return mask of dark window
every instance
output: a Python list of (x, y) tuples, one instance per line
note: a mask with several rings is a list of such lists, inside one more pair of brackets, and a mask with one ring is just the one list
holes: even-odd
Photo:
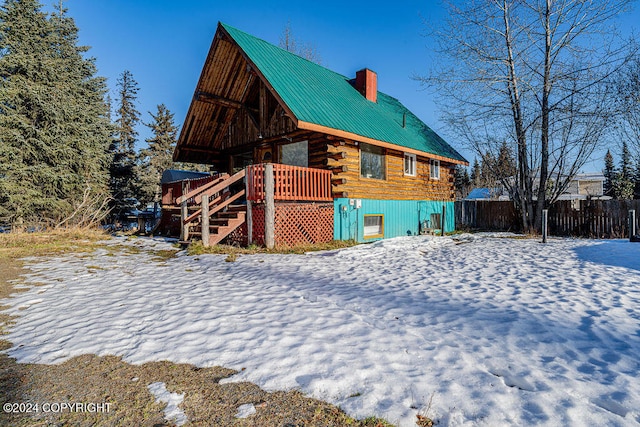
[(361, 146), (361, 161), (360, 165), (361, 171), (361, 176), (367, 178), (381, 179), (382, 180), (386, 179), (386, 168), (385, 157), (383, 148), (363, 143)]

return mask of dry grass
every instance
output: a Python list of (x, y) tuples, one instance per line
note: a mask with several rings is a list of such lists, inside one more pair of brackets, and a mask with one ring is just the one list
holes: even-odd
[[(305, 397), (297, 391), (267, 393), (254, 384), (246, 382), (219, 384), (220, 380), (236, 372), (221, 367), (197, 368), (191, 365), (173, 363), (165, 361), (131, 365), (114, 356), (99, 357), (94, 355), (82, 355), (57, 365), (11, 364), (11, 375), (0, 376), (0, 384), (8, 392), (4, 401), (37, 402), (58, 402), (109, 403), (109, 412), (93, 413), (41, 413), (28, 416), (0, 413), (0, 425), (29, 426), (69, 425), (78, 426), (166, 426), (172, 424), (164, 419), (163, 411), (165, 404), (155, 402), (155, 398), (146, 387), (153, 382), (164, 382), (171, 393), (185, 394), (181, 407), (188, 419), (186, 426), (318, 426), (390, 427), (388, 423), (373, 417), (360, 421), (349, 417), (336, 407), (321, 401)], [(245, 419), (234, 418), (239, 405), (254, 404), (257, 413)]]
[[(201, 368), (190, 365), (167, 362), (154, 362), (141, 365), (131, 365), (114, 356), (81, 355), (58, 365), (22, 364), (0, 352), (0, 405), (7, 403), (110, 403), (109, 413), (78, 412), (15, 414), (0, 411), (0, 425), (15, 426), (146, 426), (151, 427), (170, 426), (174, 424), (164, 419), (164, 403), (157, 403), (146, 387), (153, 382), (164, 382), (169, 391), (186, 395), (181, 407), (188, 418), (187, 426), (296, 426), (319, 427), (324, 426), (393, 427), (386, 421), (373, 417), (361, 421), (351, 418), (338, 408), (325, 402), (309, 398), (296, 391), (267, 393), (256, 385), (247, 382), (219, 384), (220, 379), (233, 375), (235, 371), (221, 367)], [(43, 233), (12, 233), (0, 235), (0, 300), (17, 291), (13, 285), (23, 271), (18, 258), (26, 256), (43, 256), (71, 252), (89, 251), (95, 249), (98, 241), (107, 238), (106, 234), (93, 230), (68, 230)], [(234, 259), (239, 254), (264, 252), (271, 253), (302, 253), (312, 250), (334, 249), (349, 246), (341, 243), (309, 247), (288, 248), (275, 251), (253, 248), (213, 247), (210, 253), (225, 253)], [(245, 419), (234, 418), (239, 405), (253, 403), (258, 412)], [(150, 251), (150, 259), (162, 265), (162, 260), (174, 256), (175, 251)], [(136, 252), (136, 247), (118, 246), (118, 254)], [(0, 326), (11, 324), (12, 318), (0, 312)], [(0, 350), (11, 348), (11, 343), (0, 339)]]
[(105, 239), (109, 237), (104, 231), (92, 228), (73, 228), (31, 233), (18, 231), (9, 233), (4, 233), (0, 234), (0, 258), (11, 258), (15, 259), (27, 256), (37, 256), (50, 255), (74, 251), (86, 251), (94, 249), (97, 241)]
[(340, 249), (357, 245), (358, 243), (352, 240), (347, 241), (333, 241), (325, 243), (315, 244), (309, 244), (293, 246), (280, 246), (273, 249), (268, 249), (263, 247), (253, 246), (245, 248), (227, 245), (216, 245), (205, 248), (200, 241), (192, 242), (186, 252), (190, 255), (215, 254), (225, 254), (230, 256), (234, 260), (239, 255), (248, 255), (261, 253), (276, 254), (303, 254), (309, 252)]

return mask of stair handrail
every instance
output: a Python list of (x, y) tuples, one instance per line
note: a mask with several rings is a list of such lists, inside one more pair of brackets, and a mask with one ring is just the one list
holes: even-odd
[(198, 195), (212, 187), (224, 181), (229, 178), (229, 174), (221, 174), (215, 179), (204, 185), (198, 187), (192, 190), (178, 198), (176, 198), (175, 203), (178, 205), (182, 204), (183, 202), (192, 198)]
[[(217, 204), (222, 200), (222, 197), (218, 197), (214, 199), (209, 202), (209, 215), (210, 217), (239, 198), (246, 194), (244, 189), (224, 200), (222, 203)], [(203, 209), (199, 209), (186, 218), (183, 222), (183, 224), (189, 223), (201, 215)]]
[(193, 198), (196, 204), (201, 203), (202, 197), (207, 196), (209, 197), (219, 192), (225, 188), (244, 178), (246, 173), (247, 172), (243, 169), (232, 176), (227, 176), (223, 181), (216, 183), (212, 186), (209, 185), (200, 187), (190, 192), (182, 198), (176, 201), (180, 200), (180, 204), (181, 203), (190, 198)]

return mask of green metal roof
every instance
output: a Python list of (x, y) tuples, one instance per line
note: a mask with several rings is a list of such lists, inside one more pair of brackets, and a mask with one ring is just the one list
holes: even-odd
[[(234, 40), (263, 75), (298, 120), (359, 135), (368, 138), (452, 159), (467, 162), (462, 156), (437, 134), (396, 99), (379, 91), (376, 103), (369, 101), (349, 83), (350, 79), (271, 44), (225, 24), (220, 24)], [(402, 127), (403, 115), (406, 115), (406, 126)]]

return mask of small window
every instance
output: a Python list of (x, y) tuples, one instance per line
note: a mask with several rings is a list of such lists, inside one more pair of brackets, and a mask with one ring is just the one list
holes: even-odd
[(438, 160), (432, 159), (430, 163), (430, 178), (433, 179), (440, 179), (440, 161)]
[(404, 153), (404, 175), (409, 176), (416, 176), (416, 155), (408, 153)]
[(384, 215), (364, 215), (364, 238), (378, 238), (384, 236)]
[(361, 177), (385, 180), (386, 178), (386, 167), (384, 149), (373, 145), (362, 143), (361, 146)]
[(288, 144), (280, 146), (281, 163), (286, 165), (308, 167), (308, 141), (302, 141)]

